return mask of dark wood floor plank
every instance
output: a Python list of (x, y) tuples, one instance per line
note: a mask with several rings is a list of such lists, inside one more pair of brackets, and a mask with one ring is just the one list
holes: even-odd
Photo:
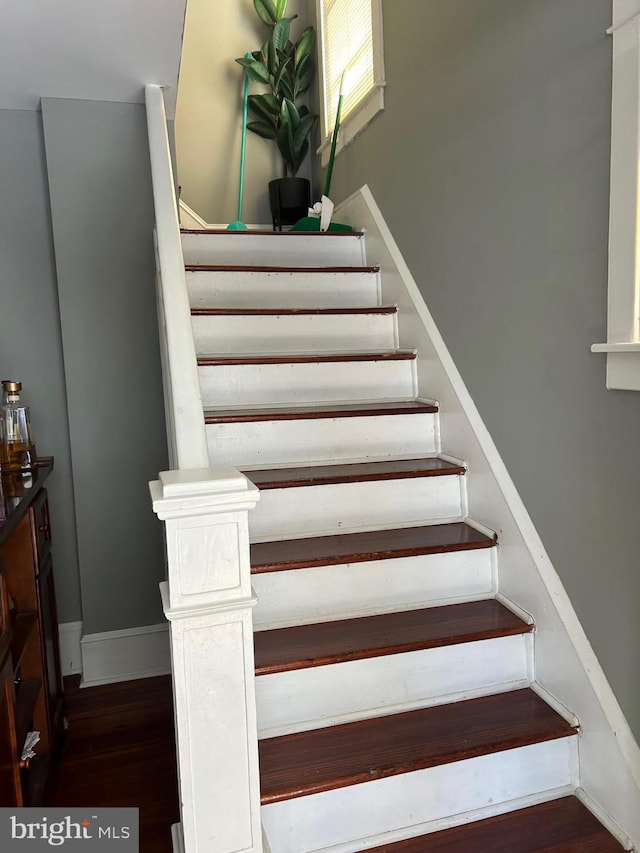
[(253, 354), (225, 354), (205, 355), (197, 357), (197, 365), (203, 367), (253, 365), (308, 364), (323, 363), (337, 363), (416, 360), (416, 351), (396, 350), (389, 351), (349, 352), (335, 353), (325, 352), (313, 353)]
[(505, 750), (573, 735), (576, 731), (531, 690), (525, 689), (470, 700), (263, 740), (259, 743), (262, 803), (275, 802)]
[(369, 658), (526, 633), (533, 629), (496, 600), (491, 599), (473, 602), (329, 622), (256, 632), (254, 636), (256, 674), (261, 675)]
[(206, 424), (275, 421), (309, 419), (378, 416), (388, 416), (433, 413), (438, 411), (437, 405), (427, 402), (410, 400), (387, 402), (332, 404), (280, 407), (219, 409), (204, 409), (204, 415)]
[(392, 315), (397, 313), (397, 306), (375, 306), (371, 307), (348, 307), (312, 308), (191, 308), (191, 316), (278, 316), (285, 315), (289, 316), (312, 315), (316, 316), (321, 315)]
[(252, 573), (295, 569), (326, 565), (334, 565), (437, 553), (493, 547), (497, 541), (484, 535), (463, 522), (336, 535), (310, 538), (256, 543), (250, 546)]
[(576, 797), (565, 797), (506, 814), (427, 835), (395, 843), (386, 844), (372, 849), (368, 848), (367, 853), (621, 853), (623, 847), (614, 839), (587, 808)]
[(84, 689), (79, 689), (79, 677), (65, 678), (65, 706), (68, 729), (58, 777), (54, 806), (101, 807), (127, 806), (140, 808), (140, 850), (146, 853), (172, 853), (171, 825), (179, 820), (179, 813), (171, 680), (169, 676)]
[(332, 484), (440, 476), (462, 475), (466, 473), (465, 467), (436, 457), (423, 457), (403, 460), (393, 459), (381, 462), (362, 463), (258, 470), (244, 470), (243, 472), (259, 489), (269, 489)]

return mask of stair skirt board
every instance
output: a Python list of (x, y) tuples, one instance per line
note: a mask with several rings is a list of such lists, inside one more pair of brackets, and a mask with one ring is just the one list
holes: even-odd
[(365, 839), (489, 807), (498, 801), (507, 802), (559, 789), (569, 790), (577, 785), (577, 737), (566, 737), (420, 770), (262, 806), (261, 817), (273, 853), (312, 853), (338, 844)]
[[(318, 567), (252, 575), (252, 584), (258, 600), (254, 613), (254, 625), (257, 629), (351, 617), (471, 599), (491, 597), (495, 588), (496, 549), (483, 549)], [(362, 597), (362, 589), (367, 589), (366, 603)]]
[(256, 697), (260, 737), (269, 737), (450, 702), (454, 696), (456, 701), (525, 686), (530, 681), (531, 633), (446, 646), (259, 676), (256, 681)]
[(426, 413), (405, 415), (277, 421), (248, 422), (237, 424), (207, 424), (206, 431), (210, 457), (213, 464), (231, 464), (241, 468), (263, 465), (309, 463), (340, 460), (350, 461), (391, 458), (399, 455), (412, 456), (437, 451), (435, 415)]
[(336, 314), (309, 313), (305, 314), (245, 315), (191, 316), (196, 352), (200, 354), (209, 353), (251, 352), (280, 353), (299, 352), (306, 348), (311, 352), (338, 351), (349, 351), (353, 349), (391, 349), (397, 345), (396, 312), (381, 314), (372, 313)]
[(334, 402), (369, 401), (377, 399), (414, 398), (416, 393), (415, 360), (403, 359), (367, 360), (346, 362), (336, 359), (305, 363), (290, 362), (271, 364), (249, 364), (199, 365), (198, 372), (203, 403), (205, 407), (274, 405), (283, 404), (306, 404)]
[(248, 271), (187, 271), (186, 276), (190, 304), (192, 308), (296, 308), (375, 307), (379, 306), (380, 273), (367, 271), (327, 272), (321, 276), (314, 272), (269, 272)]
[[(358, 266), (366, 263), (365, 242), (362, 235), (303, 234), (272, 233), (268, 234), (244, 233), (219, 233), (213, 238), (205, 232), (197, 233), (182, 233), (182, 245), (185, 264), (232, 264), (281, 265), (284, 259), (289, 266)], [(248, 251), (249, 243), (247, 237), (251, 242), (252, 252)]]

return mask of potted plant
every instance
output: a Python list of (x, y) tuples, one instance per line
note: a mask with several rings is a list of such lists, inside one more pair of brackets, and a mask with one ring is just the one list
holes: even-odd
[(307, 213), (311, 198), (309, 180), (295, 177), (309, 149), (309, 137), (319, 116), (310, 114), (308, 107), (298, 103), (312, 85), (315, 75), (315, 67), (312, 56), (315, 45), (315, 32), (312, 26), (305, 28), (295, 43), (290, 39), (292, 21), (298, 16), (286, 17), (287, 0), (254, 0), (254, 7), (259, 17), (270, 29), (270, 36), (260, 49), (236, 60), (244, 69), (250, 80), (266, 85), (269, 89), (268, 93), (249, 95), (248, 106), (256, 119), (248, 123), (247, 128), (261, 137), (276, 141), (283, 163), (283, 177), (270, 182), (269, 191), (274, 228), (287, 224), (293, 224)]

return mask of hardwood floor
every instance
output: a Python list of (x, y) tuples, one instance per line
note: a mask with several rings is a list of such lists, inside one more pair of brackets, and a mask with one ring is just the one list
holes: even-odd
[(171, 825), (179, 820), (172, 704), (171, 679), (167, 676), (79, 690), (79, 675), (65, 679), (65, 712), (68, 724), (54, 804), (60, 806), (131, 806), (140, 808), (140, 853), (172, 853)]

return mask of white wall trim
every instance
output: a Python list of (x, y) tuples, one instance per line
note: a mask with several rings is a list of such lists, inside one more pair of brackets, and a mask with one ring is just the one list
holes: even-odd
[(640, 265), (640, 240), (637, 233), (640, 214), (638, 195), (640, 183), (640, 0), (613, 0), (613, 25), (607, 32), (612, 36), (613, 48), (609, 226), (608, 290), (607, 342), (592, 345), (592, 352), (607, 354), (606, 387), (612, 389), (640, 391)]
[(171, 672), (169, 636), (169, 627), (167, 623), (108, 632), (84, 635), (81, 640), (82, 668), (83, 676), (80, 687), (95, 686), (168, 674)]
[(470, 514), (498, 532), (500, 557), (498, 571), (500, 592), (532, 615), (536, 622), (535, 647), (535, 681), (580, 719), (580, 785), (640, 847), (640, 749), (581, 625), (568, 596), (489, 433), (453, 361), (422, 296), (370, 192), (366, 185), (335, 209), (341, 221), (366, 231), (368, 263), (381, 265), (383, 300), (399, 304), (398, 322), (401, 348), (416, 347), (419, 352), (418, 370), (421, 393), (438, 396), (448, 452), (464, 456), (469, 465), (468, 497)]
[[(208, 223), (181, 199), (179, 200), (179, 216), (181, 228), (192, 230), (222, 230), (226, 229), (228, 223)], [(269, 223), (247, 224), (248, 230), (273, 230), (273, 223)]]
[(58, 625), (59, 637), (59, 645), (62, 677), (70, 675), (82, 673), (81, 641), (83, 626), (82, 621), (63, 623)]

